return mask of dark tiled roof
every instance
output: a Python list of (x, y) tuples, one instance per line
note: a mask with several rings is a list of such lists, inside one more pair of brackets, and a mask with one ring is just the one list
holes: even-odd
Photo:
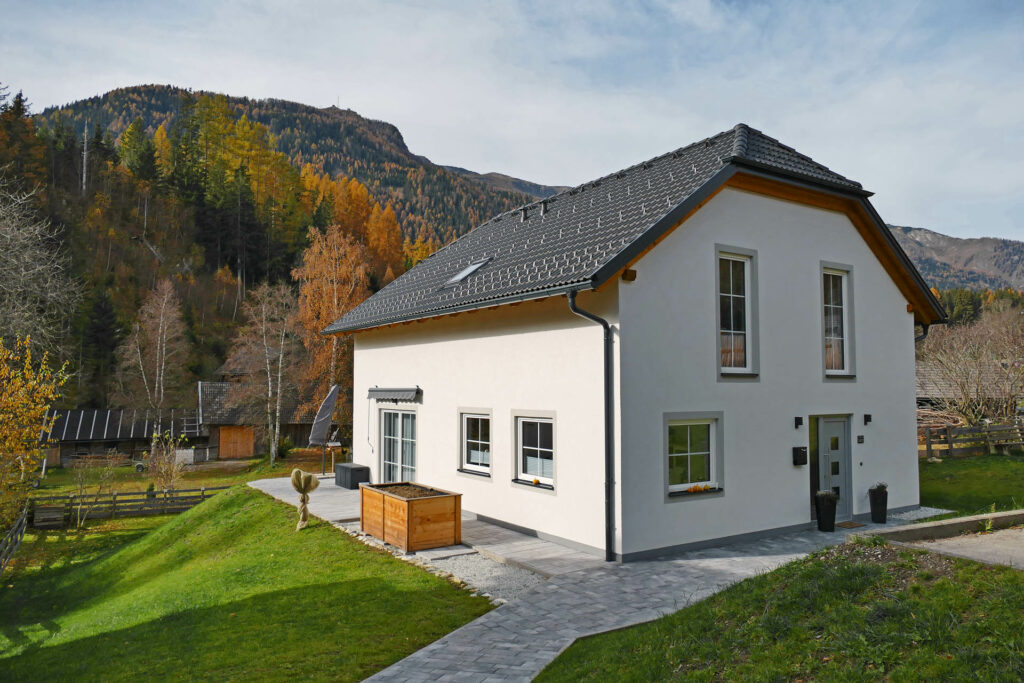
[[(846, 178), (756, 130), (741, 123), (734, 128), (675, 151), (495, 217), (429, 257), (328, 327), (326, 332), (350, 331), (536, 296), (542, 296), (587, 285), (595, 286), (603, 268), (708, 182), (730, 162), (761, 168), (860, 195), (866, 195), (860, 184)], [(445, 285), (458, 271), (486, 259), (486, 263), (459, 283)]]
[[(962, 398), (963, 394), (954, 383), (949, 374), (944, 372), (938, 367), (925, 361), (916, 360), (916, 395), (918, 400), (943, 401), (956, 401)], [(994, 365), (985, 365), (972, 368), (975, 379), (969, 382), (969, 389), (977, 394), (977, 398), (991, 399), (1001, 398), (999, 394), (1007, 384), (1007, 371)]]
[[(234, 425), (251, 424), (253, 412), (252, 407), (231, 405), (228, 399), (233, 382), (214, 382), (204, 381), (199, 383), (199, 418), (202, 425)], [(281, 424), (313, 424), (313, 415), (298, 416), (298, 405), (296, 400), (282, 397)], [(258, 417), (265, 422), (264, 412), (260, 412)]]

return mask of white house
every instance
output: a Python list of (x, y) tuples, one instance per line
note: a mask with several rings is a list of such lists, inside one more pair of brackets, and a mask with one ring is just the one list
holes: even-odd
[(463, 493), (463, 507), (478, 516), (614, 559), (626, 560), (809, 526), (814, 490), (835, 489), (840, 495), (838, 519), (867, 516), (869, 485), (888, 482), (890, 510), (914, 508), (919, 502), (915, 432), (914, 328), (944, 321), (944, 312), (873, 208), (861, 186), (743, 124), (700, 142), (493, 218), (416, 266), (329, 327), (328, 333), (355, 333), (354, 461), (369, 466), (373, 482), (411, 480)]

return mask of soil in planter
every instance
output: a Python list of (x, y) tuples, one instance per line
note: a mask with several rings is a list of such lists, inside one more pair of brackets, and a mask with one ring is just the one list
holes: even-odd
[(372, 488), (380, 490), (408, 499), (446, 495), (446, 493), (441, 491), (418, 485), (402, 484), (385, 484), (372, 486)]

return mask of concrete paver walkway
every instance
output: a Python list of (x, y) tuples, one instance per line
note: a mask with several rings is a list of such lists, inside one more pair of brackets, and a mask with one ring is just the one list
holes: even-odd
[[(838, 528), (834, 534), (810, 529), (764, 539), (699, 550), (660, 559), (621, 564), (603, 562), (599, 558), (464, 515), (462, 540), (482, 555), (536, 572), (550, 578), (508, 603), (432, 643), (371, 678), (378, 681), (529, 681), (578, 638), (656, 619), (705, 598), (738, 581), (770, 570), (827, 546), (844, 542), (849, 534), (887, 528), (945, 511), (923, 508), (919, 511), (891, 516), (889, 526), (868, 524), (851, 530)], [(359, 492), (341, 489), (326, 481), (310, 496), (310, 513), (341, 527), (359, 519)], [(295, 506), (299, 501), (287, 478), (253, 481), (249, 485)], [(459, 546), (432, 551), (440, 557), (458, 551)]]
[[(844, 542), (849, 533), (869, 531), (883, 526), (868, 524), (853, 530), (838, 529), (834, 534), (808, 530), (759, 540), (694, 551), (668, 558), (622, 564), (604, 563), (600, 566), (557, 575), (527, 593), (451, 633), (370, 678), (375, 681), (529, 681), (578, 638), (656, 619), (707, 597), (736, 582), (773, 569), (822, 548)], [(915, 516), (909, 515), (892, 523), (904, 523)]]

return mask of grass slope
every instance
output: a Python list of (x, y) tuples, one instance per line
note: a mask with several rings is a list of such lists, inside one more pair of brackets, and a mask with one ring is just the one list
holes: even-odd
[(130, 679), (137, 678), (284, 680), (294, 677), (358, 681), (489, 610), (488, 603), (426, 572), (358, 542), (317, 520), (303, 533), (294, 532), (295, 510), (242, 486), (226, 492), (184, 514), (161, 523), (151, 519), (115, 521), (85, 533), (41, 532), (26, 537), (13, 572), (5, 576), (0, 598), (0, 670), (6, 680)]
[(1024, 455), (987, 455), (958, 458), (948, 458), (938, 463), (920, 462), (920, 500), (922, 505), (952, 510), (962, 515), (979, 514), (989, 511), (994, 503), (997, 510), (1015, 509), (1024, 506)]
[(654, 622), (577, 641), (541, 673), (540, 681), (618, 680), (647, 681), (681, 678), (694, 681), (885, 680), (1022, 680), (1024, 674), (1024, 573), (917, 552), (897, 551), (886, 546), (853, 545), (833, 549), (735, 585), (706, 600)]

